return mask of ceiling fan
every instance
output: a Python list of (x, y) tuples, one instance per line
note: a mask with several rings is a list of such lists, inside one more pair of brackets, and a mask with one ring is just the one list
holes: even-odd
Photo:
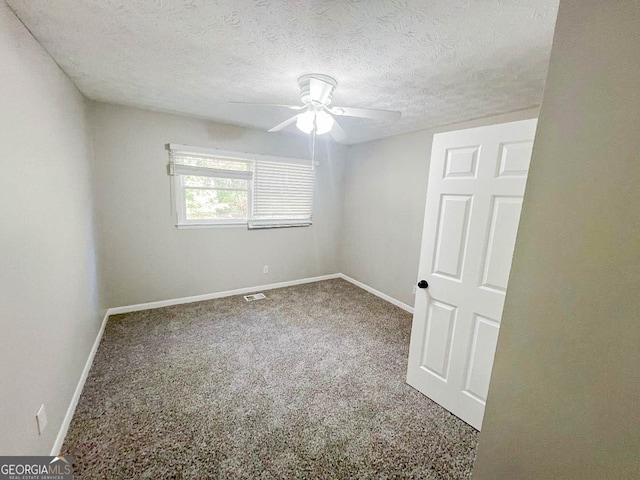
[(353, 117), (383, 120), (398, 120), (401, 116), (401, 112), (395, 111), (331, 106), (332, 96), (337, 84), (335, 79), (327, 75), (314, 73), (301, 76), (298, 80), (302, 105), (291, 105), (245, 102), (230, 102), (228, 103), (285, 108), (301, 112), (270, 129), (269, 132), (277, 132), (295, 122), (298, 129), (308, 134), (313, 132), (318, 135), (328, 133), (337, 141), (346, 140), (346, 133), (334, 117)]

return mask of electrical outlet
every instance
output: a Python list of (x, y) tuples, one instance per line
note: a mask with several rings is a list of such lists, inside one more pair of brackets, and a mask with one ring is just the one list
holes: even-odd
[(46, 413), (45, 405), (43, 403), (36, 414), (36, 418), (38, 430), (39, 435), (42, 435), (46, 428), (48, 421)]
[(263, 266), (263, 274), (268, 274), (269, 270), (269, 269), (268, 265), (264, 265), (266, 266)]

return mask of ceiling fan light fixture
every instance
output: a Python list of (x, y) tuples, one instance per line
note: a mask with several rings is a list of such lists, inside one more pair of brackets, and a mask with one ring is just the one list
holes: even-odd
[(299, 115), (296, 121), (296, 127), (303, 132), (308, 134), (312, 133), (314, 125), (314, 119), (315, 117), (316, 129), (316, 134), (321, 135), (329, 132), (332, 128), (334, 124), (334, 120), (331, 115), (323, 111), (315, 112), (309, 110), (303, 114)]
[(324, 111), (321, 111), (316, 114), (316, 127), (317, 129), (316, 134), (321, 135), (327, 133), (331, 130), (334, 124), (334, 120), (332, 116)]
[(307, 134), (311, 133), (313, 129), (314, 116), (314, 112), (310, 111), (306, 111), (298, 116), (296, 123), (296, 127), (303, 132)]

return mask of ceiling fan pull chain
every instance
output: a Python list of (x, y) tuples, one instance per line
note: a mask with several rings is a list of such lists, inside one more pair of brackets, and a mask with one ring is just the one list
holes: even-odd
[(312, 153), (311, 157), (312, 169), (314, 168), (315, 164), (315, 156), (316, 136), (316, 129), (317, 131), (316, 118), (314, 114), (313, 126), (312, 135)]

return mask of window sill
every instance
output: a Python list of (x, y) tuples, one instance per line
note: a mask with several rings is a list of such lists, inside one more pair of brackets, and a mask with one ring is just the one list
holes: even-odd
[(310, 227), (313, 223), (290, 224), (275, 224), (260, 226), (255, 226), (249, 227), (247, 222), (243, 223), (221, 224), (209, 223), (197, 223), (175, 224), (175, 227), (180, 230), (185, 229), (229, 228), (244, 228), (250, 230), (260, 230), (286, 228)]
[(247, 223), (220, 224), (205, 223), (201, 224), (193, 224), (177, 224), (174, 226), (178, 229), (190, 229), (223, 228), (247, 228)]

